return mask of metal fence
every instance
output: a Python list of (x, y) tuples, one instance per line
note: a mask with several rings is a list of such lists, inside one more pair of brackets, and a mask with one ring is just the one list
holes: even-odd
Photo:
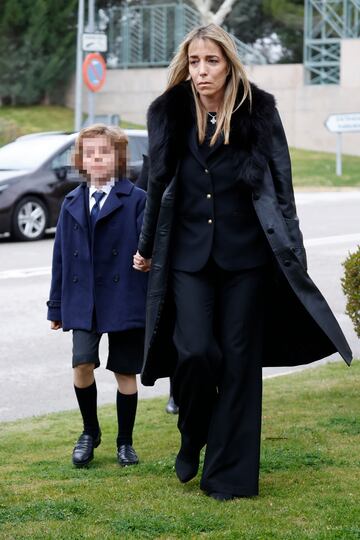
[(305, 0), (304, 48), (304, 61), (306, 84), (340, 84), (340, 65), (341, 61), (340, 44), (342, 38), (360, 38), (360, 0)]
[[(196, 26), (201, 25), (199, 13), (188, 5), (179, 3), (175, 4), (169, 4), (115, 7), (109, 8), (106, 12), (109, 18), (108, 29), (108, 41), (109, 45), (107, 57), (107, 64), (109, 68), (125, 68), (167, 66), (170, 62), (179, 44), (185, 35)], [(263, 64), (267, 61), (260, 53), (233, 36), (242, 62), (246, 64)]]

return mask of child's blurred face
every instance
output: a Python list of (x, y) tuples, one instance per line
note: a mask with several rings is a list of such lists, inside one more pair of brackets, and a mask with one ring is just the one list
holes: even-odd
[(103, 184), (112, 178), (114, 178), (116, 173), (116, 154), (114, 145), (110, 138), (104, 135), (100, 135), (96, 137), (84, 138), (82, 142), (83, 150), (83, 168), (91, 178), (91, 184), (98, 186)]

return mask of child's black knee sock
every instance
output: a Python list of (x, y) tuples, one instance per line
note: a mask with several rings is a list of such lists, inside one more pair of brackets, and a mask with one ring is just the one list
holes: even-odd
[(129, 395), (123, 394), (117, 391), (117, 410), (118, 426), (117, 447), (124, 444), (128, 444), (132, 445), (132, 436), (136, 413), (137, 408), (138, 394), (137, 392)]
[(94, 381), (89, 387), (83, 388), (79, 388), (74, 385), (74, 387), (80, 410), (83, 419), (84, 427), (84, 432), (96, 438), (99, 432), (99, 424), (97, 414), (97, 391), (96, 382)]

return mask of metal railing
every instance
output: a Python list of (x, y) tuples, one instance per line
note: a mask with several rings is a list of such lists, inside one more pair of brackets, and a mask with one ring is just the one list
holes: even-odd
[[(179, 3), (167, 3), (159, 5), (148, 5), (116, 7), (109, 8), (106, 12), (109, 18), (108, 29), (108, 44), (107, 64), (109, 68), (127, 68), (168, 66), (179, 44), (185, 35), (192, 29), (201, 24), (200, 15), (196, 10), (185, 4)], [(260, 53), (233, 36), (240, 58), (244, 64), (266, 64), (266, 58)]]
[(312, 85), (325, 84), (340, 84), (340, 64), (341, 60), (340, 45), (342, 38), (360, 38), (360, 0), (305, 0), (304, 41), (304, 54), (305, 82)]

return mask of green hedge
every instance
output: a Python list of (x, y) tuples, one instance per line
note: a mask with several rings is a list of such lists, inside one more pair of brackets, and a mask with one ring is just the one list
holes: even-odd
[(358, 246), (357, 251), (349, 254), (347, 258), (343, 263), (345, 271), (344, 276), (341, 281), (343, 290), (347, 298), (346, 311), (347, 315), (349, 316), (353, 323), (355, 331), (358, 337), (360, 337), (360, 246)]

